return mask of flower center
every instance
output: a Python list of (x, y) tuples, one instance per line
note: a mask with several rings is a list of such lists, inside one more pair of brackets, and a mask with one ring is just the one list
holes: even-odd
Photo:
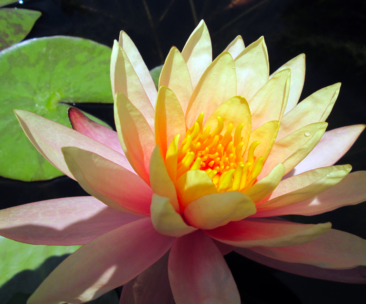
[(242, 132), (244, 125), (243, 123), (239, 125), (233, 131), (233, 123), (229, 124), (225, 132), (223, 119), (219, 116), (217, 118), (218, 123), (216, 128), (211, 133), (211, 128), (208, 124), (203, 131), (203, 120), (204, 114), (201, 113), (192, 127), (188, 129), (185, 137), (180, 146), (178, 153), (177, 179), (189, 170), (204, 170), (212, 180), (219, 192), (234, 191), (244, 191), (252, 186), (255, 182), (263, 167), (264, 157), (255, 158), (254, 152), (260, 141), (253, 142), (249, 147), (245, 160), (243, 159), (244, 153), (247, 149), (248, 144), (243, 141)]

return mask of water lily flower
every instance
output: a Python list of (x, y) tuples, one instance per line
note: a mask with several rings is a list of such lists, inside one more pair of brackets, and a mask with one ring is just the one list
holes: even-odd
[(193, 32), (181, 52), (173, 46), (163, 66), (157, 91), (147, 68), (133, 42), (123, 30), (112, 48), (111, 75), (117, 133), (94, 122), (77, 110), (71, 109), (69, 114), (74, 130), (26, 111), (17, 110), (16, 114), (26, 134), (39, 152), (92, 196), (67, 198), (42, 201), (0, 211), (0, 235), (29, 244), (64, 245), (84, 245), (60, 264), (38, 288), (29, 300), (28, 304), (84, 303), (91, 300), (121, 285), (125, 285), (120, 303), (239, 304), (240, 298), (236, 285), (223, 256), (231, 251), (274, 268), (309, 277), (349, 283), (366, 283), (366, 241), (352, 234), (332, 229), (330, 222), (312, 225), (289, 222), (277, 216), (293, 214), (311, 216), (366, 200), (366, 172), (351, 172), (351, 165), (334, 165), (350, 148), (365, 126), (357, 125), (345, 127), (326, 132), (326, 121), (339, 93), (340, 83), (321, 89), (297, 104), (303, 87), (305, 68), (305, 56), (301, 55), (289, 61), (270, 76), (266, 46), (263, 37), (246, 47), (239, 35), (213, 62), (210, 35), (203, 20)]

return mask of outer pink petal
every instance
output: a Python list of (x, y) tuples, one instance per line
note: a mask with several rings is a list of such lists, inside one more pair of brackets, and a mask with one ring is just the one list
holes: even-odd
[(16, 110), (15, 112), (23, 129), (32, 143), (33, 143), (40, 153), (56, 167), (70, 177), (74, 179), (66, 164), (62, 153), (61, 148), (65, 146), (72, 146), (97, 153), (105, 158), (118, 164), (130, 171), (133, 172), (133, 171), (126, 157), (118, 153), (106, 146), (76, 131), (57, 123), (27, 111), (21, 110)]
[(127, 283), (162, 257), (170, 248), (174, 239), (169, 237), (163, 236), (156, 232), (151, 223), (150, 219), (142, 219), (126, 225), (109, 232), (87, 244), (82, 247), (60, 264), (47, 278), (38, 288), (28, 301), (28, 304), (36, 304), (45, 303), (49, 304), (70, 303), (83, 303), (97, 298), (103, 294), (119, 286)]
[(134, 215), (117, 211), (107, 206), (93, 197), (88, 196), (86, 197), (78, 197), (55, 199), (32, 203), (6, 209), (0, 211), (0, 235), (20, 242), (39, 245), (57, 245), (62, 246), (79, 245), (83, 245), (100, 236), (123, 225), (141, 218), (141, 217)]
[(266, 257), (260, 254), (256, 253), (249, 249), (237, 248), (235, 251), (245, 257), (270, 267), (287, 272), (307, 277), (326, 280), (347, 283), (362, 284), (366, 284), (366, 267), (361, 266), (356, 268), (343, 270), (326, 269), (317, 267), (316, 266), (293, 263), (289, 263), (276, 260)]
[(242, 221), (231, 222), (225, 226), (210, 230), (205, 230), (205, 233), (211, 237), (223, 243), (237, 247), (246, 248), (259, 246), (272, 247), (276, 247), (291, 246), (305, 243), (313, 240), (319, 237), (323, 234), (329, 231), (331, 227), (330, 223), (314, 225), (307, 225), (290, 222), (284, 220), (262, 219), (246, 219)]
[(90, 119), (81, 111), (75, 108), (70, 108), (68, 113), (70, 121), (72, 125), (73, 129), (101, 143), (121, 154), (124, 155), (124, 153), (122, 149), (119, 141), (117, 132), (114, 131), (102, 125), (95, 122)]
[(347, 269), (359, 266), (366, 266), (366, 240), (351, 234), (333, 229), (328, 232), (328, 233), (313, 241), (304, 244), (286, 247), (275, 247), (277, 248), (259, 247), (251, 248), (253, 251), (268, 257), (286, 262), (308, 264), (324, 268), (339, 269)]
[(200, 230), (191, 234), (176, 239), (171, 250), (168, 269), (169, 273), (169, 278), (175, 301), (179, 304), (240, 304), (240, 299), (236, 285), (229, 269), (221, 253), (213, 242), (206, 236)]
[(256, 214), (252, 217), (260, 216), (258, 217), (269, 217), (292, 214), (311, 216), (334, 210), (341, 207), (349, 205), (354, 205), (366, 201), (366, 171), (358, 171), (348, 175), (339, 183), (335, 186), (311, 199), (289, 206)]
[(150, 215), (150, 207), (152, 192), (151, 188), (137, 175), (130, 172), (118, 165), (98, 155), (91, 152), (72, 147), (62, 148), (68, 167), (84, 190), (98, 199), (107, 205), (118, 210), (135, 213), (143, 215)]
[(303, 161), (299, 163), (288, 175), (296, 175), (306, 171), (321, 167), (330, 166), (337, 162), (351, 147), (357, 139), (362, 131), (365, 129), (365, 125), (354, 125), (340, 128), (325, 132), (322, 138), (316, 146)]
[(153, 265), (147, 269), (134, 279), (127, 284), (123, 286), (122, 294), (120, 300), (120, 304), (175, 304), (168, 277), (168, 261), (169, 253), (167, 253)]

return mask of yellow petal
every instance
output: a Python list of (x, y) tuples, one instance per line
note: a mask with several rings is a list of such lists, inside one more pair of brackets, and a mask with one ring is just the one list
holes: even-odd
[(301, 54), (286, 63), (270, 76), (270, 79), (279, 72), (286, 69), (291, 69), (291, 80), (289, 96), (286, 108), (283, 114), (285, 114), (294, 108), (298, 102), (303, 88), (305, 77), (305, 54)]
[(154, 228), (161, 234), (175, 237), (179, 237), (197, 230), (197, 228), (187, 225), (182, 218), (180, 214), (175, 211), (173, 207), (168, 198), (160, 196), (154, 193), (152, 198), (151, 207), (151, 218)]
[(184, 47), (182, 51), (182, 55), (184, 59), (187, 64), (190, 74), (193, 88), (196, 86), (201, 76), (212, 61), (212, 51), (211, 40), (208, 29), (203, 19), (197, 26), (190, 36)]
[(175, 183), (177, 176), (177, 170), (178, 150), (178, 144), (180, 136), (179, 134), (178, 134), (171, 143), (167, 151), (166, 156), (166, 167), (169, 175), (172, 181)]
[(166, 59), (160, 75), (159, 83), (159, 87), (165, 86), (172, 90), (176, 95), (185, 114), (189, 101), (193, 91), (192, 86), (191, 80), (187, 65), (178, 49), (174, 47), (172, 47)]
[(212, 194), (217, 193), (217, 190), (211, 179), (205, 171), (197, 170), (193, 170), (187, 172), (180, 177), (177, 181), (176, 188), (177, 186), (178, 197), (182, 208), (184, 208), (188, 205), (193, 201), (203, 196)]
[(218, 56), (206, 70), (193, 92), (187, 109), (186, 118), (187, 126), (192, 126), (201, 112), (205, 113), (204, 123), (220, 105), (231, 97), (236, 95), (236, 77), (233, 60), (231, 56), (228, 52), (224, 52)]
[(234, 59), (245, 49), (244, 40), (243, 42), (242, 36), (238, 35), (226, 48), (224, 51), (226, 51), (230, 53)]
[(292, 110), (288, 114), (284, 116), (282, 121), (279, 133), (278, 140), (284, 137), (290, 133), (306, 125), (313, 123), (325, 121), (329, 115), (339, 94), (341, 83), (336, 83), (336, 84), (326, 87), (314, 93), (308, 97), (300, 103)]
[(186, 129), (185, 120), (184, 114), (180, 104), (172, 90), (162, 85), (159, 90), (157, 99), (155, 115), (155, 138), (156, 144), (160, 146), (162, 155), (166, 156), (165, 155), (169, 145), (177, 134), (180, 134), (180, 138), (183, 139), (186, 133)]
[(243, 193), (252, 199), (253, 202), (258, 202), (262, 200), (272, 193), (276, 188), (279, 184), (283, 176), (285, 171), (285, 167), (280, 163), (266, 176), (260, 180), (253, 186)]
[(111, 68), (110, 72), (113, 96), (117, 93), (123, 93), (131, 102), (142, 114), (144, 116), (150, 127), (153, 131), (154, 125), (154, 110), (152, 105), (145, 91), (137, 74), (127, 56), (125, 52), (120, 46), (117, 41), (114, 41), (111, 58)]
[(305, 172), (301, 174), (283, 180), (273, 192), (267, 201), (261, 204), (257, 205), (258, 212), (267, 211), (287, 206), (301, 202), (317, 195), (325, 191), (339, 183), (353, 168), (349, 165), (342, 165), (340, 166), (334, 166), (321, 168)]
[(285, 107), (286, 108), (290, 88), (290, 84), (291, 70), (287, 69), (279, 72), (275, 75), (257, 92), (249, 102), (250, 107), (252, 115), (252, 127), (253, 129), (257, 128), (265, 123), (269, 121), (276, 120), (281, 121)]
[(235, 62), (237, 77), (237, 93), (233, 95), (238, 95), (243, 96), (249, 101), (260, 88), (268, 81), (269, 75), (269, 66), (267, 49), (263, 36), (256, 41), (251, 44), (247, 47), (235, 58)]
[(129, 36), (122, 30), (119, 37), (119, 44), (125, 52), (137, 75), (152, 105), (155, 105), (157, 94), (156, 88), (153, 80), (150, 73), (137, 48)]
[(115, 96), (115, 112), (118, 117), (118, 123), (116, 127), (122, 147), (131, 165), (139, 176), (148, 184), (150, 184), (149, 177), (149, 165), (152, 152), (155, 147), (155, 139), (152, 131), (146, 120), (136, 107), (130, 102), (128, 98), (121, 93), (117, 93)]
[(285, 175), (289, 172), (309, 154), (317, 144), (323, 135), (328, 124), (323, 122), (308, 125), (290, 134), (284, 138), (278, 141), (274, 144), (271, 152), (259, 177), (260, 178), (267, 175), (278, 163), (282, 163), (286, 168)]
[(201, 229), (213, 229), (225, 225), (231, 221), (238, 221), (256, 213), (256, 209), (255, 205), (251, 199), (242, 193), (234, 191), (219, 193), (204, 196), (194, 201), (187, 206), (184, 212), (185, 217), (190, 224)]
[[(279, 126), (279, 121), (270, 121), (261, 126), (253, 131), (250, 135), (249, 143), (248, 144), (248, 148), (253, 143), (260, 140), (260, 143), (254, 151), (254, 157), (258, 159), (258, 158), (263, 156), (265, 160), (270, 152), (275, 142)], [(246, 160), (248, 156), (249, 149), (246, 149), (243, 159)]]
[(155, 194), (166, 197), (171, 203), (171, 204), (178, 213), (180, 210), (176, 191), (175, 186), (169, 176), (163, 159), (160, 151), (159, 146), (156, 146), (151, 156), (150, 163), (150, 184), (152, 189)]
[(231, 122), (233, 125), (233, 131), (242, 123), (244, 123), (244, 127), (242, 131), (242, 136), (245, 138), (249, 137), (251, 130), (251, 115), (248, 103), (247, 102), (244, 97), (238, 96), (234, 96), (229, 99), (222, 104), (209, 118), (206, 123), (206, 125), (210, 125), (211, 130), (215, 130), (217, 126), (218, 122), (217, 117), (221, 117), (224, 123), (224, 127), (222, 133), (224, 133)]

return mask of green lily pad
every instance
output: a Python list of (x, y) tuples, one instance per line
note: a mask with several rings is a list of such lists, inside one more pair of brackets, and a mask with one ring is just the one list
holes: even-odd
[(23, 40), (28, 34), (36, 21), (41, 15), (41, 12), (23, 9), (6, 8), (0, 10), (0, 50), (4, 49), (10, 46)]
[[(27, 300), (30, 296), (47, 276), (70, 254), (82, 246), (55, 246), (31, 245), (17, 242), (0, 236), (0, 303), (5, 304), (26, 304)], [(118, 295), (113, 291), (89, 303), (98, 304), (118, 304)]]
[(9, 0), (0, 0), (0, 7), (4, 6), (9, 4), (18, 2), (19, 1)]
[(46, 38), (34, 39), (17, 44), (0, 52), (0, 139), (0, 175), (8, 178), (27, 181), (45, 180), (61, 176), (61, 172), (54, 167), (43, 157), (36, 150), (24, 134), (14, 114), (12, 109), (21, 109), (29, 111), (60, 123), (71, 128), (67, 113), (69, 107), (66, 103), (113, 103), (109, 75), (110, 56), (111, 50), (107, 47), (92, 41), (79, 38), (57, 36)]
[(0, 236), (0, 303), (6, 303), (18, 298), (21, 299), (31, 294), (48, 275), (67, 255), (72, 253), (77, 250), (80, 246), (54, 246), (32, 245), (20, 243)]
[(163, 66), (163, 65), (155, 67), (151, 71), (150, 69), (150, 73), (152, 77), (156, 87), (158, 88), (159, 79)]

